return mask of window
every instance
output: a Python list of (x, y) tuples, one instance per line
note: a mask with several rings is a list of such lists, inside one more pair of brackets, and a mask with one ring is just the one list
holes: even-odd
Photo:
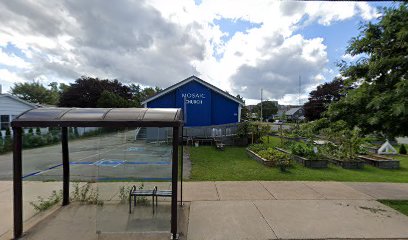
[(10, 115), (0, 115), (0, 129), (2, 130), (6, 129), (10, 127)]

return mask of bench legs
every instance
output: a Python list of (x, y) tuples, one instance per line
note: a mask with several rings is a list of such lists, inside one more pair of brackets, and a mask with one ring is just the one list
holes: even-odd
[[(132, 203), (132, 197), (133, 199), (133, 204), (135, 208), (137, 204), (137, 195), (129, 195), (129, 214), (131, 213)], [(152, 195), (152, 200), (153, 214), (155, 211), (155, 207), (154, 209), (155, 203), (155, 195)], [(156, 207), (157, 205), (157, 195), (156, 197)]]

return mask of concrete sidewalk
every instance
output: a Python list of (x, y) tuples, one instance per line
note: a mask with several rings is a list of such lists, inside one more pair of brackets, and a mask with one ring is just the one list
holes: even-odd
[(408, 199), (408, 183), (350, 183), (334, 182), (280, 181), (225, 181), (221, 182), (183, 182), (183, 201), (214, 201), (237, 200), (334, 200), (365, 200), (388, 199), (393, 200), (404, 199)]
[[(352, 183), (330, 182), (242, 181), (244, 182), (183, 182), (183, 201), (190, 202), (186, 207), (190, 206), (187, 223), (182, 235), (184, 239), (260, 239), (313, 239), (336, 238), (408, 238), (408, 217), (374, 200), (377, 199), (408, 199), (408, 184), (400, 183)], [(27, 220), (33, 217), (35, 213), (30, 207), (29, 202), (35, 200), (39, 196), (46, 198), (55, 190), (61, 189), (63, 183), (57, 182), (24, 182), (24, 219)], [(0, 181), (0, 239), (8, 239), (4, 233), (12, 227), (12, 181)], [(72, 225), (81, 224), (75, 227), (78, 231), (83, 228), (92, 227), (94, 223), (90, 220), (88, 225), (81, 221), (66, 218), (77, 212), (76, 208), (64, 208), (61, 217), (55, 216), (38, 225), (33, 233), (46, 236), (52, 220), (60, 218), (64, 221), (72, 221)], [(119, 193), (119, 186), (135, 184), (135, 183), (98, 183), (100, 195), (104, 200), (115, 200)], [(51, 224), (55, 228), (51, 230), (64, 236), (67, 228), (61, 224)], [(171, 188), (169, 183), (145, 183), (146, 188), (156, 185), (161, 189)], [(76, 233), (71, 231), (66, 233), (66, 238), (60, 239), (75, 239)], [(80, 239), (86, 239), (94, 234), (77, 235)], [(166, 236), (158, 239), (168, 239)], [(87, 219), (94, 219), (94, 215)]]
[(184, 185), (184, 200), (192, 201), (190, 210), (188, 230), (188, 240), (202, 239), (311, 239), (344, 238), (354, 239), (359, 238), (408, 238), (408, 217), (374, 200), (377, 199), (408, 199), (408, 184), (380, 183), (350, 183), (328, 182), (280, 182), (253, 181), (249, 182), (189, 182)]

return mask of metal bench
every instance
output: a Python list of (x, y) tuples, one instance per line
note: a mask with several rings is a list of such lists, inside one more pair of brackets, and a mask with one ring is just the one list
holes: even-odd
[(226, 144), (222, 143), (222, 141), (215, 139), (214, 140), (216, 148), (217, 149), (223, 151), (225, 147), (225, 145)]
[(156, 207), (158, 205), (158, 201), (157, 198), (160, 197), (172, 197), (172, 190), (157, 190), (157, 185), (155, 188), (156, 192), (155, 190), (156, 203)]
[(133, 197), (134, 206), (136, 206), (137, 201), (137, 197), (142, 196), (152, 196), (152, 201), (153, 211), (154, 213), (154, 197), (156, 193), (157, 189), (157, 187), (151, 190), (147, 190), (137, 189), (135, 185), (131, 188), (131, 189), (129, 193), (129, 213), (131, 213), (132, 199)]

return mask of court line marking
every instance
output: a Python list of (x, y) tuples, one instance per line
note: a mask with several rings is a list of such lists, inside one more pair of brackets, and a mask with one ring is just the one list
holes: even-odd
[[(45, 170), (36, 171), (22, 176), (22, 179), (32, 176), (35, 176), (41, 174), (50, 170), (57, 167), (62, 166), (62, 162), (61, 164), (58, 164), (45, 169)], [(79, 161), (92, 157), (102, 154), (104, 154), (119, 148), (120, 147), (116, 147), (116, 148), (111, 149), (101, 153), (97, 153), (83, 158), (77, 160)]]
[[(128, 165), (171, 165), (171, 162), (164, 161), (152, 162), (140, 162), (134, 161), (118, 160), (112, 159), (114, 160), (102, 159), (101, 160), (94, 162), (89, 162), (91, 161), (85, 162), (77, 162), (79, 161), (74, 162), (70, 162), (70, 165), (92, 165), (106, 167), (116, 167), (123, 164)], [(62, 166), (64, 164), (57, 164), (59, 165), (52, 166), (44, 170), (31, 173), (27, 174), (22, 177), (22, 179), (24, 179), (28, 177), (35, 176), (42, 174), (58, 167)], [(100, 154), (95, 154), (90, 156), (80, 159), (81, 160)], [(114, 149), (104, 152), (103, 154), (108, 152), (114, 150)], [(106, 162), (112, 162), (112, 164), (108, 163)]]
[(172, 179), (173, 178), (126, 178), (120, 177), (122, 178), (116, 177), (100, 177), (95, 179), (101, 181), (118, 180), (126, 180), (143, 181), (168, 181)]

